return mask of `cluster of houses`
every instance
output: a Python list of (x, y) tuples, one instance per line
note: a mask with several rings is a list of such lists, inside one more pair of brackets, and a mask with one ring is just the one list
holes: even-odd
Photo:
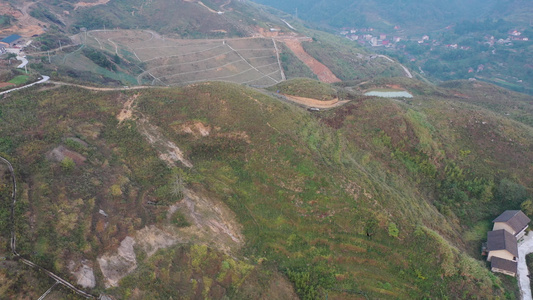
[[(387, 47), (392, 47), (393, 43), (397, 43), (401, 41), (401, 38), (397, 36), (389, 37), (385, 34), (379, 34), (373, 35), (374, 28), (362, 28), (358, 29), (354, 28), (343, 28), (343, 30), (339, 33), (343, 36), (353, 41), (357, 41), (361, 44), (365, 44), (367, 43), (374, 47), (378, 47), (382, 46)], [(395, 29), (399, 29), (399, 27), (395, 27)]]
[[(399, 36), (388, 36), (382, 33), (374, 33), (374, 28), (342, 28), (340, 35), (364, 45), (369, 45), (373, 47), (396, 47), (396, 43), (400, 42), (403, 38)], [(511, 45), (513, 41), (529, 41), (529, 38), (525, 36), (518, 30), (512, 30), (508, 32), (508, 38), (504, 39), (495, 39), (494, 36), (485, 36), (486, 41), (490, 46), (494, 46), (494, 44)], [(424, 35), (420, 38), (412, 41), (417, 41), (419, 44), (424, 45), (441, 46), (440, 42), (436, 40), (431, 40), (428, 35)], [(471, 50), (471, 47), (467, 46), (463, 46), (456, 44), (445, 44), (444, 47), (451, 49)], [(402, 35), (403, 30), (396, 26), (395, 29), (397, 34)], [(450, 25), (447, 29), (451, 29)]]
[(489, 46), (493, 46), (496, 44), (509, 46), (513, 45), (513, 41), (529, 41), (529, 37), (523, 36), (521, 32), (516, 30), (514, 30), (509, 32), (509, 36), (505, 39), (501, 38), (497, 39), (493, 36), (486, 36), (485, 39), (485, 44), (488, 44)]
[(530, 220), (521, 210), (507, 210), (493, 220), (493, 230), (487, 233), (487, 242), (482, 245), (482, 254), (487, 255), (487, 259), (491, 264), (491, 271), (506, 274), (512, 276), (516, 276), (517, 271), (518, 251), (517, 241), (523, 237), (530, 221)]

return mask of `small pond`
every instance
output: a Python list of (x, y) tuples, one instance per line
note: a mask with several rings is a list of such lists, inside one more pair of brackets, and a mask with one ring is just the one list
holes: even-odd
[(406, 91), (380, 91), (374, 90), (376, 91), (371, 91), (364, 94), (367, 96), (374, 96), (388, 98), (413, 98), (413, 95)]

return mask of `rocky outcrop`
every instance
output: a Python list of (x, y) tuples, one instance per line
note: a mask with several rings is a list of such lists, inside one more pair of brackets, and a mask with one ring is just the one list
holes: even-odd
[(117, 254), (111, 255), (107, 254), (97, 259), (104, 278), (104, 283), (106, 288), (118, 286), (118, 282), (125, 276), (134, 270), (137, 266), (136, 256), (133, 248), (135, 241), (133, 238), (128, 236), (122, 241), (120, 246), (117, 250)]

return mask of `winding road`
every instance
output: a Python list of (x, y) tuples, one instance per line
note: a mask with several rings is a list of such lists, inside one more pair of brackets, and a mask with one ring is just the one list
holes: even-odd
[(51, 78), (48, 76), (42, 75), (42, 79), (39, 80), (39, 81), (20, 87), (7, 90), (6, 91), (0, 92), (0, 95), (4, 95), (5, 94), (23, 89), (39, 84), (46, 82)]

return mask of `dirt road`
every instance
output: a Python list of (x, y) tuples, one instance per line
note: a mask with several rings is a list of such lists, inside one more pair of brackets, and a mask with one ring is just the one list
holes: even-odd
[(321, 63), (313, 57), (306, 52), (302, 46), (300, 41), (296, 39), (282, 39), (283, 42), (294, 52), (296, 56), (310, 68), (317, 76), (320, 81), (328, 83), (340, 82), (341, 80), (334, 75), (328, 67)]
[(287, 100), (300, 104), (307, 107), (313, 107), (325, 109), (337, 107), (345, 104), (349, 102), (350, 101), (340, 101), (337, 99), (335, 99), (327, 101), (323, 101), (315, 99), (303, 97), (294, 96), (282, 94)]
[(74, 9), (75, 10), (76, 10), (80, 7), (90, 7), (94, 6), (107, 4), (110, 0), (99, 0), (96, 2), (79, 2), (75, 4)]

